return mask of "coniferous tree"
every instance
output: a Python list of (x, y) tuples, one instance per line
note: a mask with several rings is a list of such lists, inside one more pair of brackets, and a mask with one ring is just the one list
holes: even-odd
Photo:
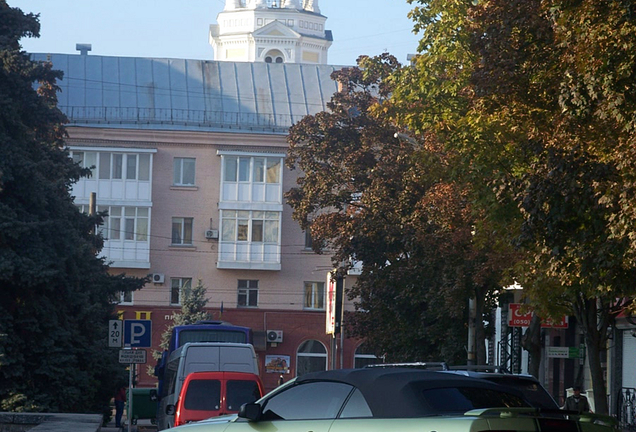
[(102, 246), (102, 239), (94, 233), (94, 227), (102, 221), (100, 216), (90, 217), (77, 209), (70, 194), (72, 184), (87, 173), (72, 161), (64, 147), (66, 118), (56, 106), (56, 80), (63, 77), (47, 63), (31, 61), (18, 42), (23, 36), (37, 37), (39, 32), (38, 17), (10, 7), (4, 0), (0, 1), (0, 411), (101, 412), (108, 403), (119, 377), (124, 371), (117, 358), (117, 350), (107, 348), (108, 320), (114, 317), (114, 303), (120, 293), (141, 288), (145, 280), (109, 275), (107, 264), (96, 256)]
[[(174, 314), (173, 323), (166, 328), (161, 337), (160, 347), (164, 350), (168, 350), (173, 327), (179, 325), (185, 325), (207, 320), (211, 319), (210, 313), (205, 310), (207, 302), (206, 294), (207, 290), (200, 279), (194, 288), (190, 284), (186, 284), (182, 289), (180, 297), (181, 307), (181, 312)], [(163, 351), (154, 350), (152, 354), (154, 359), (159, 361), (163, 355)], [(154, 371), (149, 366), (148, 371), (149, 375), (153, 375)]]

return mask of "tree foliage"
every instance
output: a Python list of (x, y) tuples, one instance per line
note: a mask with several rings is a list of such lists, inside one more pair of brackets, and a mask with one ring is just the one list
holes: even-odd
[[(26, 36), (38, 36), (39, 28), (37, 17), (9, 7), (5, 1), (0, 1), (0, 288), (0, 409), (5, 411), (101, 412), (107, 406), (123, 370), (118, 362), (116, 350), (107, 348), (108, 320), (113, 318), (113, 306), (120, 293), (141, 288), (143, 280), (108, 275), (108, 265), (96, 255), (102, 245), (102, 239), (92, 233), (101, 219), (80, 213), (70, 194), (71, 184), (87, 173), (71, 161), (63, 146), (65, 117), (56, 107), (56, 81), (62, 74), (51, 69), (51, 64), (34, 62), (20, 49), (19, 38)], [(37, 82), (40, 86), (36, 93), (32, 85)]]
[[(168, 350), (173, 327), (181, 325), (193, 324), (199, 321), (205, 321), (211, 319), (210, 313), (205, 310), (208, 301), (206, 297), (207, 290), (200, 279), (194, 288), (189, 283), (184, 285), (181, 290), (180, 294), (181, 312), (173, 314), (173, 320), (172, 325), (168, 326), (162, 334), (160, 345), (164, 350)], [(156, 360), (161, 359), (162, 351), (156, 351), (152, 354)]]
[[(391, 360), (444, 360), (464, 363), (468, 297), (478, 298), (478, 316), (488, 315), (494, 293), (498, 290), (504, 256), (493, 247), (494, 243), (486, 236), (475, 237), (474, 228), (475, 214), (464, 186), (449, 179), (450, 162), (432, 136), (403, 137), (399, 129), (384, 114), (381, 108), (393, 91), (390, 76), (402, 68), (393, 57), (385, 54), (376, 58), (360, 57), (358, 67), (335, 72), (334, 76), (341, 88), (328, 105), (329, 111), (305, 117), (290, 129), (288, 166), (302, 170), (297, 187), (287, 192), (286, 197), (303, 229), (311, 229), (314, 248), (318, 253), (326, 247), (332, 255), (334, 264), (343, 274), (354, 259), (363, 263), (362, 273), (353, 287), (348, 287), (349, 297), (356, 300), (357, 312), (347, 318), (348, 331), (366, 339), (366, 346)], [(479, 341), (484, 339), (483, 320), (477, 320)], [(479, 354), (483, 363), (486, 354), (482, 347)]]
[(633, 17), (632, 1), (599, 2), (591, 0), (418, 0), (412, 16), (423, 35), (420, 54), (414, 68), (395, 77), (394, 99), (383, 107), (390, 116), (406, 124), (413, 132), (433, 134), (445, 150), (454, 154), (456, 181), (473, 185), (475, 206), (485, 214), (476, 232), (494, 229), (510, 243), (518, 246), (522, 259), (514, 267), (514, 275), (537, 311), (544, 316), (573, 313), (584, 328), (598, 412), (608, 412), (600, 358), (606, 343), (608, 326), (626, 302), (616, 300), (634, 297), (634, 227), (634, 90), (636, 26)]

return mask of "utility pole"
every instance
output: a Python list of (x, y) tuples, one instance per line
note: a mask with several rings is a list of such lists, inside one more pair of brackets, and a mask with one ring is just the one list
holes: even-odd
[(471, 297), (469, 301), (468, 333), (467, 350), (467, 365), (475, 365), (476, 351), (475, 331), (476, 321), (476, 303), (475, 299)]
[[(96, 215), (96, 192), (91, 192), (89, 202), (89, 216), (91, 216), (92, 217)], [(91, 231), (91, 234), (95, 234), (97, 228), (93, 227)]]

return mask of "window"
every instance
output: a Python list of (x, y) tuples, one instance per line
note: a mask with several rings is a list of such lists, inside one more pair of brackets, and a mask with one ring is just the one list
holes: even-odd
[(327, 351), (323, 344), (317, 340), (307, 340), (300, 345), (297, 352), (297, 376), (300, 376), (310, 372), (323, 371), (327, 369)]
[(122, 179), (123, 169), (123, 154), (113, 154), (112, 157), (113, 157), (112, 174), (112, 178), (115, 179), (121, 180)]
[(272, 50), (268, 51), (264, 59), (266, 63), (273, 63), (271, 62), (279, 63), (283, 63), (284, 61), (284, 57), (283, 53), (279, 50)]
[(419, 398), (426, 412), (422, 412), (421, 415), (433, 414), (437, 415), (449, 413), (463, 413), (467, 411), (491, 407), (524, 407), (529, 406), (521, 397), (504, 392), (490, 389), (475, 387), (462, 387), (458, 388), (452, 387), (419, 390), (415, 385), (413, 391)]
[(120, 292), (120, 304), (132, 304), (133, 302), (133, 292), (131, 291), (127, 291), (129, 292)]
[(72, 159), (82, 167), (85, 168), (90, 168), (91, 172), (90, 178), (95, 178), (96, 176), (97, 156), (97, 152), (92, 152), (72, 151)]
[(223, 155), (222, 202), (251, 202), (255, 203), (262, 202), (282, 204), (282, 157), (266, 156), (243, 156)]
[(126, 158), (126, 179), (131, 180), (137, 179), (137, 155), (129, 154), (128, 154)]
[(378, 357), (369, 349), (362, 343), (355, 351), (354, 360), (354, 368), (362, 368), (370, 364), (376, 364), (383, 363), (383, 359)]
[(247, 380), (228, 380), (226, 384), (227, 389), (226, 400), (226, 406), (229, 411), (238, 411), (243, 404), (253, 402), (261, 397), (257, 381)]
[(188, 386), (185, 396), (184, 407), (189, 410), (194, 410), (215, 411), (220, 410), (221, 400), (221, 382), (217, 380), (208, 379), (202, 380), (191, 380)]
[(365, 399), (360, 390), (356, 389), (351, 396), (347, 402), (339, 417), (340, 418), (358, 418), (373, 417), (372, 413)]
[(148, 181), (150, 178), (150, 154), (141, 154), (138, 156), (139, 160), (139, 164), (138, 179), (142, 181)]
[(192, 245), (192, 240), (193, 218), (185, 218), (177, 217), (172, 219), (172, 245)]
[(191, 287), (191, 278), (172, 278), (171, 281), (171, 288), (170, 305), (180, 305), (180, 296), (183, 289), (187, 289)]
[(238, 307), (258, 307), (258, 280), (238, 280)]
[(319, 382), (309, 382), (293, 386), (281, 392), (274, 395), (267, 400), (263, 408), (263, 420), (304, 420), (335, 419), (353, 389), (351, 385), (343, 383), (317, 381)]
[(105, 239), (110, 241), (123, 240), (146, 242), (148, 241), (149, 218), (149, 208), (143, 207), (98, 206), (97, 212), (108, 212), (108, 216), (104, 218), (103, 224), (98, 227), (98, 231)]
[(312, 235), (311, 233), (311, 229), (308, 228), (304, 233), (305, 235), (304, 245), (305, 249), (312, 249), (313, 241)]
[(222, 154), (221, 199), (219, 203), (220, 211), (220, 234), (218, 268), (273, 270), (280, 270), (281, 249), (280, 240), (281, 223), (283, 207), (282, 180), (282, 169), (283, 155), (254, 155), (246, 156), (233, 154)]
[(304, 309), (324, 310), (325, 288), (325, 282), (304, 282)]
[(150, 155), (146, 153), (138, 154), (134, 154), (103, 152), (95, 152), (73, 151), (72, 156), (73, 160), (85, 168), (91, 168), (91, 179), (96, 177), (100, 180), (122, 180), (124, 177), (128, 180), (135, 180), (148, 181), (150, 178)]
[(193, 186), (195, 183), (195, 158), (174, 158), (173, 166), (174, 176), (173, 184), (179, 186)]
[(279, 223), (280, 216), (279, 212), (245, 211), (222, 210), (222, 241), (236, 242), (243, 241), (274, 243), (278, 243)]

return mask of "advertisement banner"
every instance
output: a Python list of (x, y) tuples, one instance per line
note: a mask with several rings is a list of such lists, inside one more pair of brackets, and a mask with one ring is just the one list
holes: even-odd
[(332, 278), (331, 272), (327, 272), (327, 288), (326, 292), (327, 296), (326, 303), (326, 334), (335, 334), (336, 304), (336, 278)]
[(280, 355), (265, 355), (265, 365), (266, 373), (290, 374), (289, 368), (290, 360), (290, 356)]

